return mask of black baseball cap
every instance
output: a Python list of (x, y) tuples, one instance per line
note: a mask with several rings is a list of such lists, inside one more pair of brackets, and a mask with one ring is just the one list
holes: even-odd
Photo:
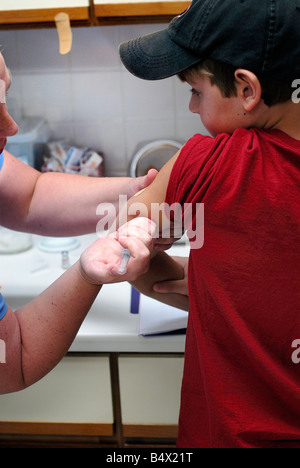
[(278, 81), (300, 78), (300, 0), (193, 0), (189, 8), (171, 22), (167, 29), (129, 41), (120, 45), (119, 51), (122, 62), (133, 75), (146, 80), (157, 80), (167, 78), (177, 74), (196, 64), (209, 58), (229, 64), (237, 68), (245, 68), (256, 74), (259, 79), (274, 79)]

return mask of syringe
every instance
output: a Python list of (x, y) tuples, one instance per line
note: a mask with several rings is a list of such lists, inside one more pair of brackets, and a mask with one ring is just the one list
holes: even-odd
[(126, 248), (124, 248), (122, 252), (122, 259), (121, 264), (118, 270), (118, 273), (122, 275), (124, 275), (125, 274), (127, 269), (127, 265), (130, 259), (131, 255), (128, 249)]

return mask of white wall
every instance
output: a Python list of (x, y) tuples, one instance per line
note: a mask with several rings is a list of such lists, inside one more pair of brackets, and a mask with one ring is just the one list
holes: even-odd
[(63, 56), (59, 55), (56, 29), (13, 31), (0, 31), (0, 42), (5, 60), (13, 75), (12, 85), (8, 95), (8, 105), (17, 106), (16, 110), (27, 116), (43, 116), (49, 124), (53, 138), (65, 138), (72, 144), (79, 146), (90, 146), (105, 153), (106, 175), (113, 176), (126, 175), (129, 163), (139, 142), (167, 138), (185, 141), (197, 132), (205, 132), (198, 117), (189, 113), (188, 106), (190, 93), (188, 85), (181, 83), (176, 77), (166, 80), (154, 82), (139, 80), (127, 72), (121, 63), (118, 53), (119, 43), (140, 35), (162, 29), (166, 25), (135, 25), (104, 27), (73, 28), (73, 46), (70, 54)]

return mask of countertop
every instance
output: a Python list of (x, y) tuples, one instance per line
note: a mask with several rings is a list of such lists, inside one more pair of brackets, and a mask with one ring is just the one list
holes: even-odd
[[(87, 317), (83, 323), (71, 347), (69, 352), (105, 352), (162, 353), (183, 353), (185, 345), (185, 335), (164, 335), (145, 337), (139, 335), (139, 314), (130, 314), (131, 296), (131, 287), (127, 282), (103, 286)], [(39, 236), (33, 236), (33, 248), (21, 253), (6, 255), (0, 255), (0, 278), (1, 292), (11, 307), (15, 309), (25, 304), (45, 289), (61, 275), (64, 271), (61, 264), (61, 253), (48, 253), (40, 250), (39, 246), (43, 238)], [(69, 251), (70, 264), (76, 262), (82, 251), (97, 238), (95, 234), (77, 237), (81, 245), (73, 250)], [(168, 251), (169, 255), (188, 256), (189, 249), (187, 245), (177, 244)]]

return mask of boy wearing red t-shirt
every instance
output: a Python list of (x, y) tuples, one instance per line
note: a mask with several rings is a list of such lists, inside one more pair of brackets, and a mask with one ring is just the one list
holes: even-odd
[[(243, 448), (300, 447), (300, 367), (293, 357), (300, 334), (300, 107), (297, 103), (297, 81), (300, 77), (300, 3), (294, 0), (195, 0), (186, 12), (173, 20), (168, 29), (122, 44), (120, 50), (122, 61), (133, 74), (145, 79), (161, 79), (177, 74), (192, 86), (191, 112), (198, 113), (212, 137), (195, 135), (162, 170), (152, 185), (128, 204), (143, 202), (150, 211), (152, 204), (165, 202), (169, 205), (194, 206), (203, 202), (205, 209), (205, 241), (201, 248), (191, 246), (189, 265), (189, 310), (178, 441), (178, 447)], [(180, 278), (182, 274), (166, 254), (160, 252), (153, 258), (151, 271), (134, 284), (143, 292), (160, 299), (159, 294), (153, 293), (152, 286), (155, 281)], [(167, 302), (185, 307), (179, 294), (169, 294), (161, 298)], [(191, 224), (197, 236), (196, 212)]]

